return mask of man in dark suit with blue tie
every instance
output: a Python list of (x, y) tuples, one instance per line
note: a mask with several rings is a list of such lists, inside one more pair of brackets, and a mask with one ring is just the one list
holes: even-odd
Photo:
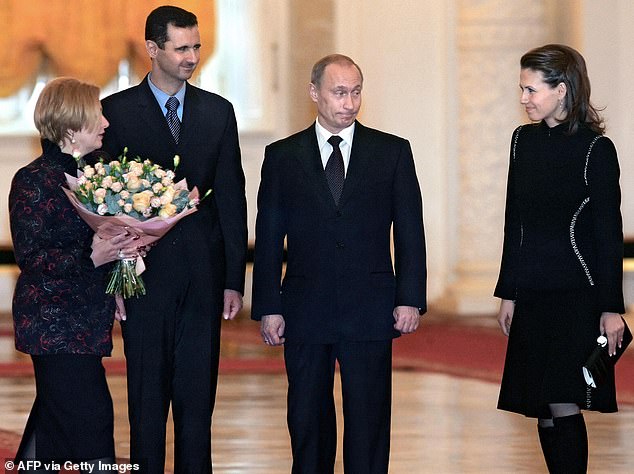
[[(293, 473), (333, 473), (337, 439), (333, 386), (336, 361), (341, 373), (344, 419), (344, 465), (346, 473), (382, 474), (388, 471), (390, 438), (392, 338), (415, 331), (426, 308), (426, 259), (421, 196), (409, 141), (365, 126), (355, 120), (361, 105), (363, 78), (360, 68), (347, 56), (333, 54), (318, 61), (313, 68), (309, 93), (317, 106), (318, 120), (307, 129), (266, 147), (258, 198), (252, 312), (252, 319), (261, 320), (261, 333), (267, 345), (283, 345), (289, 386), (287, 416), (293, 455)], [(282, 281), (284, 242), (287, 248), (286, 270)], [(391, 258), (392, 237), (395, 261)]]
[(175, 154), (181, 156), (176, 179), (187, 178), (188, 187), (197, 186), (202, 193), (212, 189), (212, 194), (201, 202), (197, 212), (183, 219), (153, 247), (146, 257), (146, 271), (143, 275), (147, 290), (146, 296), (126, 300), (127, 317), (122, 326), (127, 367), (129, 414), (131, 433), (131, 462), (142, 464), (142, 472), (164, 473), (166, 422), (171, 403), (175, 434), (175, 472), (211, 472), (211, 421), (217, 381), (221, 314), (231, 320), (242, 306), (247, 245), (245, 178), (242, 170), (235, 115), (231, 104), (220, 96), (201, 90), (188, 83), (200, 59), (200, 36), (195, 15), (180, 8), (165, 6), (153, 10), (146, 20), (146, 49), (152, 61), (152, 70), (140, 84), (103, 99), (103, 113), (111, 124), (104, 138), (104, 149), (115, 158), (127, 147), (129, 157), (139, 156), (172, 169)]

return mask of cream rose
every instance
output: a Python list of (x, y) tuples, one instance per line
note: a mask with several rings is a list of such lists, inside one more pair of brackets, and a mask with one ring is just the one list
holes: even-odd
[(166, 205), (171, 203), (174, 197), (174, 192), (173, 188), (169, 188), (165, 190), (165, 192), (161, 195), (160, 199), (162, 205)]
[(93, 200), (96, 204), (100, 204), (104, 202), (105, 197), (107, 193), (106, 189), (102, 188), (99, 188), (94, 191), (93, 196)]
[(113, 180), (111, 176), (105, 176), (102, 180), (101, 184), (103, 188), (112, 188), (113, 182)]
[(126, 175), (127, 179), (127, 189), (132, 192), (136, 191), (140, 189), (142, 184), (140, 179), (136, 175), (129, 173)]
[(143, 191), (143, 192), (135, 194), (132, 197), (134, 210), (143, 213), (150, 205), (150, 201), (153, 193), (147, 191)]
[(175, 214), (177, 209), (175, 205), (170, 203), (165, 205), (164, 206), (159, 212), (159, 216), (163, 218), (171, 217)]

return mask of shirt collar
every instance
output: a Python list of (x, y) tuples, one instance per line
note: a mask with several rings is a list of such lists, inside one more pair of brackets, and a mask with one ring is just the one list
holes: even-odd
[[(151, 72), (147, 78), (149, 86), (153, 93), (162, 110), (164, 115), (167, 113), (167, 108), (166, 110), (165, 104), (170, 96), (164, 92), (151, 82)], [(179, 101), (179, 106), (177, 112), (182, 121), (182, 112), (185, 98), (186, 84), (185, 82), (181, 89), (174, 95)]]
[[(333, 134), (323, 127), (319, 122), (319, 118), (317, 118), (315, 124), (317, 138), (320, 151), (328, 140)], [(356, 122), (353, 122), (353, 124), (337, 133), (336, 135), (340, 136), (343, 140), (343, 143), (351, 147), (352, 146), (353, 138), (355, 127)]]

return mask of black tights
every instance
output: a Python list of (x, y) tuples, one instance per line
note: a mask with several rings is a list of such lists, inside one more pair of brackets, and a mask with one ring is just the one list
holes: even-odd
[(553, 418), (540, 418), (538, 422), (538, 430), (540, 442), (547, 466), (551, 474), (583, 474), (587, 473), (588, 449), (588, 443), (585, 422), (579, 408), (576, 404), (552, 404), (548, 406)]

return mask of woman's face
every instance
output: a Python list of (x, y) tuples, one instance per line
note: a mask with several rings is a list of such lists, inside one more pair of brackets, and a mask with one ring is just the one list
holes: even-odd
[(105, 129), (109, 126), (109, 123), (105, 117), (101, 114), (100, 120), (96, 127), (87, 128), (85, 125), (80, 131), (74, 133), (75, 143), (70, 146), (74, 150), (79, 150), (82, 156), (87, 154), (102, 147), (102, 141)]
[(562, 83), (552, 87), (543, 80), (543, 72), (531, 69), (521, 69), (520, 76), (520, 88), (522, 92), (520, 102), (524, 106), (529, 119), (533, 121), (539, 121), (544, 120), (550, 128), (559, 124), (566, 116), (566, 111), (563, 104), (563, 100), (566, 94), (566, 85)]

